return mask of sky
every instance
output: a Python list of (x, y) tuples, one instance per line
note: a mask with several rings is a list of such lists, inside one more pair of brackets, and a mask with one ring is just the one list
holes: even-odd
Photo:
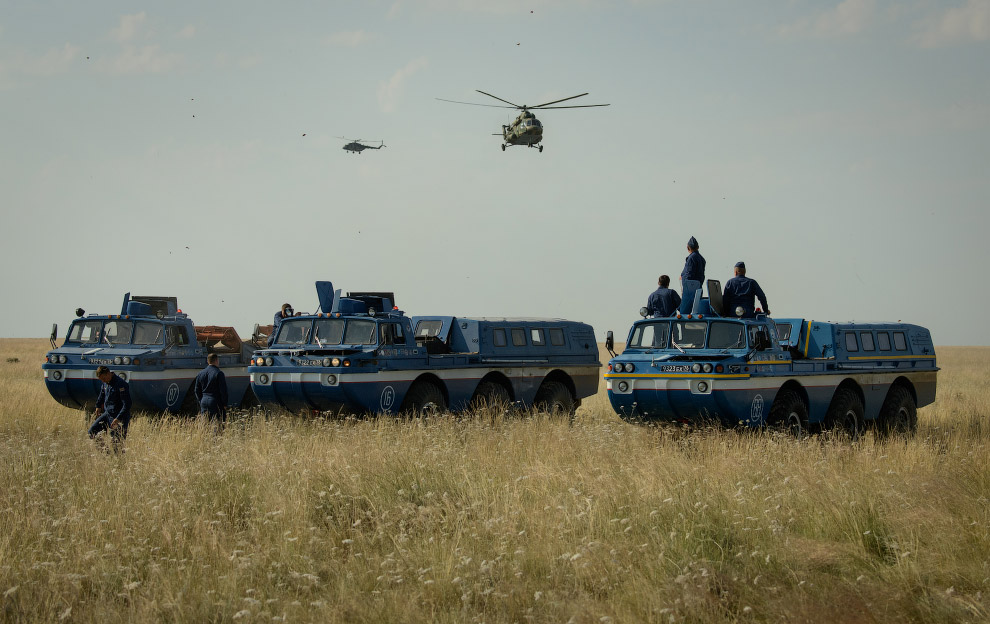
[[(123, 294), (175, 296), (196, 324), (232, 325), (244, 336), (288, 302), (300, 311), (316, 311), (315, 280), (329, 280), (345, 291), (390, 291), (409, 315), (556, 317), (589, 322), (601, 340), (610, 328), (621, 342), (662, 273), (678, 282), (689, 237), (696, 236), (711, 279), (728, 280), (740, 259), (767, 294), (772, 315), (820, 320), (905, 321), (929, 327), (936, 345), (990, 345), (990, 291), (982, 286), (990, 245), (990, 0), (707, 1), (483, 0), (256, 2), (0, 2), (0, 264), (0, 337), (46, 337), (55, 321), (63, 334), (79, 305), (89, 313), (118, 313)], [(500, 129), (517, 111), (444, 102), (436, 98), (499, 105), (476, 89), (528, 106), (588, 92), (571, 104), (610, 104), (606, 107), (537, 111), (544, 128), (544, 150), (501, 146)], [(386, 143), (382, 150), (351, 154), (339, 137)]]

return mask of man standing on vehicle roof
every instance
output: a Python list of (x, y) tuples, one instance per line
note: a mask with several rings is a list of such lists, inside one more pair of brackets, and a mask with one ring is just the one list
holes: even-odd
[(216, 353), (212, 353), (207, 356), (208, 366), (196, 376), (194, 387), (194, 392), (196, 400), (200, 407), (200, 414), (206, 414), (210, 420), (216, 420), (222, 423), (225, 419), (228, 398), (226, 382), (224, 373), (219, 369), (219, 357)]
[(740, 306), (743, 310), (742, 318), (755, 318), (755, 299), (758, 298), (766, 314), (770, 313), (766, 297), (758, 283), (753, 279), (746, 277), (746, 270), (745, 263), (741, 261), (734, 265), (734, 277), (727, 282), (724, 288), (722, 302), (724, 315), (729, 317), (736, 316), (736, 308)]
[(131, 415), (130, 410), (132, 403), (128, 383), (114, 373), (106, 366), (100, 365), (96, 371), (96, 376), (103, 384), (96, 401), (95, 419), (88, 431), (89, 438), (94, 438), (100, 433), (109, 428), (113, 451), (119, 451), (123, 441), (126, 437)]
[(646, 307), (648, 316), (659, 317), (670, 317), (677, 309), (681, 302), (680, 296), (673, 290), (669, 288), (670, 277), (666, 275), (660, 275), (658, 282), (658, 289), (649, 295)]
[(293, 317), (294, 312), (290, 303), (284, 303), (279, 311), (275, 314), (273, 328), (271, 333), (268, 338), (267, 345), (271, 346), (274, 340), (281, 322), (286, 318)]
[(682, 290), (682, 297), (680, 305), (680, 313), (690, 313), (692, 309), (696, 292), (700, 290), (705, 278), (705, 260), (698, 251), (699, 245), (695, 237), (691, 236), (687, 244), (688, 255), (685, 260), (685, 264), (681, 274)]

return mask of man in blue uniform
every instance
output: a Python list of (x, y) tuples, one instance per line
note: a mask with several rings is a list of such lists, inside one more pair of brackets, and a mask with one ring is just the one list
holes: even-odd
[(682, 291), (682, 297), (680, 305), (680, 313), (690, 313), (692, 309), (696, 291), (700, 290), (705, 278), (705, 260), (698, 251), (699, 245), (695, 237), (691, 236), (687, 244), (688, 255), (685, 260), (685, 266), (681, 273)]
[(666, 275), (659, 276), (658, 284), (659, 288), (649, 295), (646, 307), (648, 316), (659, 317), (667, 317), (672, 315), (678, 308), (681, 302), (680, 296), (673, 290), (669, 288), (670, 277)]
[(103, 384), (96, 400), (95, 419), (88, 431), (89, 438), (94, 438), (103, 431), (110, 430), (113, 451), (117, 451), (126, 437), (131, 415), (130, 410), (132, 401), (127, 382), (113, 372), (106, 366), (99, 366), (96, 371), (97, 377)]
[(225, 377), (224, 373), (219, 369), (219, 357), (216, 353), (212, 353), (207, 356), (208, 366), (196, 376), (194, 387), (195, 397), (200, 407), (200, 414), (206, 414), (210, 420), (217, 420), (221, 422), (225, 419), (228, 398)]
[(272, 331), (267, 342), (268, 346), (272, 345), (278, 332), (279, 327), (282, 321), (286, 318), (292, 317), (294, 313), (290, 303), (284, 303), (279, 312), (276, 313), (274, 317), (274, 323)]
[(722, 301), (724, 316), (737, 316), (736, 307), (743, 308), (742, 318), (755, 318), (755, 301), (757, 297), (762, 305), (762, 309), (766, 314), (770, 313), (765, 295), (758, 283), (754, 280), (745, 276), (747, 270), (743, 261), (735, 263), (734, 272), (735, 276), (725, 284)]

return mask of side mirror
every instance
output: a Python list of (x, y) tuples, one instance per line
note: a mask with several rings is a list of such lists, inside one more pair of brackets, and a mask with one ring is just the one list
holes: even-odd
[(644, 318), (646, 318), (648, 313), (648, 309), (645, 307), (641, 307), (639, 311), (640, 316)]
[(614, 338), (612, 330), (608, 330), (606, 334), (606, 339), (605, 344), (606, 348), (609, 352), (613, 352), (614, 342)]
[(252, 341), (256, 341), (259, 337), (260, 325), (257, 323), (255, 323), (253, 328), (252, 337)]
[(53, 323), (51, 332), (50, 337), (50, 342), (53, 349), (56, 348), (57, 328), (57, 324)]

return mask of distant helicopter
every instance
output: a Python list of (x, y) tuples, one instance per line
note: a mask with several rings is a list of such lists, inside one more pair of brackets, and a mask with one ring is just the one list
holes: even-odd
[(360, 139), (351, 140), (344, 137), (335, 137), (350, 142), (344, 145), (342, 149), (354, 153), (359, 153), (367, 149), (372, 149), (376, 150), (385, 147), (383, 141), (380, 141), (380, 146), (371, 146), (362, 144)]
[[(441, 101), (480, 106), (518, 109), (522, 111), (510, 124), (502, 126), (502, 135), (504, 142), (501, 149), (505, 151), (507, 145), (525, 145), (529, 147), (537, 146), (540, 153), (544, 150), (542, 145), (536, 146), (543, 138), (543, 127), (541, 123), (531, 111), (539, 109), (556, 109), (594, 107), (608, 106), (610, 104), (560, 106), (550, 106), (550, 105), (588, 95), (588, 92), (534, 106), (518, 105), (486, 92), (478, 90), (476, 91), (512, 106), (507, 106), (472, 103), (436, 98)], [(494, 136), (500, 136), (496, 132)]]

